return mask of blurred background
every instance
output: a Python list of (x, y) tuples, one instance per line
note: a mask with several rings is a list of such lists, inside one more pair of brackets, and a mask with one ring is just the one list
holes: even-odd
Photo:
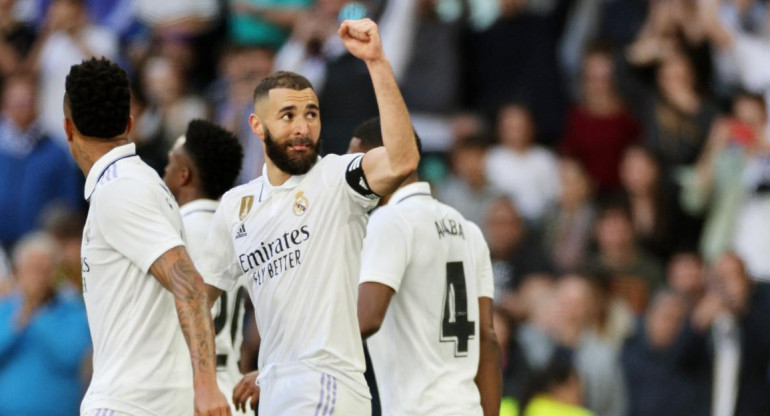
[[(52, 414), (75, 415), (90, 372), (88, 330), (80, 290), (80, 240), (86, 205), (82, 197), (83, 178), (70, 157), (61, 121), (64, 80), (70, 66), (89, 56), (104, 56), (121, 64), (132, 80), (133, 137), (141, 157), (161, 174), (170, 147), (192, 118), (210, 118), (236, 133), (246, 149), (240, 184), (259, 176), (264, 159), (261, 144), (248, 127), (253, 87), (275, 69), (300, 72), (313, 82), (321, 102), (323, 152), (345, 153), (354, 127), (378, 113), (365, 65), (347, 53), (336, 35), (340, 19), (366, 15), (379, 22), (383, 44), (423, 144), (421, 177), (431, 183), (437, 197), (483, 228), (493, 259), (496, 290), (495, 327), (504, 352), (504, 415), (770, 415), (770, 127), (767, 101), (770, 96), (770, 8), (766, 0), (365, 0), (355, 3), (339, 0), (0, 0), (0, 416), (51, 396), (58, 404)], [(255, 368), (257, 336), (247, 333), (242, 369)], [(13, 338), (14, 331), (29, 327), (23, 338)]]

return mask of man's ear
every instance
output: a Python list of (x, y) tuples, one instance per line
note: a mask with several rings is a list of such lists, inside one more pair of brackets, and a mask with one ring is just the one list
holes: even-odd
[(249, 122), (252, 132), (255, 133), (264, 143), (264, 126), (259, 117), (255, 113), (251, 113), (249, 117)]
[(66, 138), (68, 142), (72, 143), (74, 139), (74, 127), (72, 123), (69, 119), (65, 117), (63, 121), (64, 123), (64, 127)]
[(192, 181), (193, 177), (192, 171), (188, 166), (184, 166), (180, 169), (180, 173), (181, 186), (185, 186), (189, 185)]
[(128, 135), (130, 134), (133, 127), (134, 119), (132, 115), (130, 115), (129, 118), (126, 128), (126, 134)]

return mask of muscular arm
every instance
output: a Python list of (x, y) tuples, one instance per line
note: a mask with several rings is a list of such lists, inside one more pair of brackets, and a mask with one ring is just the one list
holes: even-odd
[(391, 287), (380, 283), (370, 282), (364, 282), (359, 285), (358, 310), (359, 327), (362, 338), (366, 339), (377, 332), (380, 328), (388, 308), (389, 303), (395, 292)]
[(183, 246), (178, 246), (167, 251), (152, 264), (150, 271), (162, 285), (174, 295), (177, 312), (182, 331), (189, 348), (194, 372), (194, 384), (196, 388), (212, 385), (216, 387), (216, 368), (214, 340), (214, 333), (206, 287)]
[(407, 109), (388, 60), (383, 51), (377, 25), (368, 19), (343, 22), (339, 32), (344, 44), (352, 54), (365, 62), (371, 77), (379, 110), (384, 146), (368, 151), (363, 159), (362, 166), (370, 187), (377, 195), (389, 195), (408, 177), (416, 171), (419, 161), (419, 155), (414, 132)]
[(475, 381), (480, 393), (482, 406), (485, 416), (498, 415), (502, 396), (502, 381), (500, 348), (493, 327), (492, 299), (484, 297), (479, 298), (480, 330), (480, 357), (478, 370)]

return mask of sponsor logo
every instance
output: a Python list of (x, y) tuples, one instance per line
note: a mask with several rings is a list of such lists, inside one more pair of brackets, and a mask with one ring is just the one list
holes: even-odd
[(239, 212), (239, 217), (240, 221), (243, 221), (249, 213), (253, 205), (254, 197), (253, 195), (247, 195), (249, 196), (244, 196), (241, 200)]
[(245, 228), (245, 224), (241, 224), (241, 225), (238, 229), (235, 235), (235, 239), (237, 239), (248, 236)]
[(308, 199), (304, 195), (304, 191), (300, 191), (295, 195), (295, 199), (293, 205), (293, 212), (296, 216), (300, 216), (305, 214), (309, 207), (309, 203)]

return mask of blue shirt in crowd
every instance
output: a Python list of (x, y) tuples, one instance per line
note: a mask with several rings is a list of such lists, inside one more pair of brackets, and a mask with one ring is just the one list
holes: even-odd
[(79, 407), (84, 391), (80, 373), (84, 357), (91, 348), (91, 342), (84, 303), (78, 295), (60, 293), (35, 313), (25, 328), (18, 328), (17, 318), (23, 306), (23, 297), (18, 293), (0, 299), (0, 415), (31, 416), (45, 415), (50, 416), (70, 416), (79, 414)]

